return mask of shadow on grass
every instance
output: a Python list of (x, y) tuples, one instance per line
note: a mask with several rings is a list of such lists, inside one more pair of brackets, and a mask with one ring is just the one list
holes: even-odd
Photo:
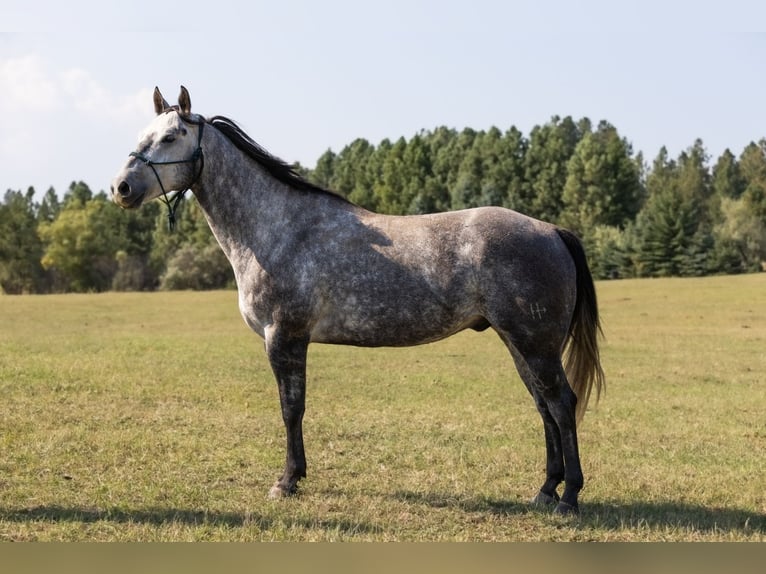
[[(662, 529), (685, 529), (708, 533), (735, 532), (766, 535), (766, 514), (735, 508), (714, 508), (672, 501), (644, 502), (637, 501), (631, 502), (618, 501), (610, 502), (587, 501), (581, 503), (581, 514), (576, 522), (582, 527), (589, 527), (614, 531), (639, 528)], [(489, 513), (509, 516), (533, 512), (548, 513), (547, 509), (534, 506), (527, 502), (498, 500), (481, 497), (462, 498), (436, 493), (417, 493), (405, 491), (394, 495), (399, 500), (439, 508), (455, 508), (465, 512)]]
[(146, 524), (157, 526), (180, 524), (191, 526), (200, 526), (234, 528), (252, 527), (263, 532), (279, 528), (295, 528), (316, 529), (350, 535), (376, 532), (378, 529), (368, 525), (347, 520), (291, 517), (285, 519), (269, 517), (256, 513), (242, 513), (218, 511), (189, 510), (166, 508), (154, 508), (130, 510), (119, 509), (71, 508), (54, 505), (49, 505), (15, 510), (0, 510), (0, 521), (17, 522), (58, 522), (87, 523), (108, 522), (126, 524)]
[[(289, 530), (293, 528), (331, 532), (346, 536), (380, 534), (381, 527), (345, 519), (293, 517), (272, 517), (257, 513), (246, 513), (159, 508), (137, 509), (133, 510), (84, 508), (48, 505), (22, 509), (0, 509), (0, 521), (12, 522), (93, 523), (147, 524), (157, 526), (182, 524), (193, 527), (248, 528), (264, 533), (277, 530)], [(766, 515), (738, 508), (710, 508), (694, 504), (671, 502), (606, 502), (590, 501), (582, 504), (580, 517), (571, 523), (578, 528), (588, 528), (615, 532), (638, 529), (661, 530), (678, 530), (703, 533), (738, 533), (746, 535), (766, 535)], [(534, 513), (542, 515), (551, 512), (523, 501), (509, 501), (476, 496), (469, 497), (440, 493), (419, 493), (408, 491), (401, 491), (391, 495), (394, 499), (412, 505), (421, 505), (432, 508), (445, 508), (465, 513), (491, 514), (510, 517)]]

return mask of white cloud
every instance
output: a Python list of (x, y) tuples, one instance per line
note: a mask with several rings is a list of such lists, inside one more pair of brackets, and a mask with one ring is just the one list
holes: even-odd
[(59, 73), (60, 85), (72, 108), (83, 114), (93, 117), (113, 120), (134, 122), (140, 118), (150, 117), (152, 95), (150, 89), (142, 89), (133, 94), (124, 96), (115, 96), (85, 70), (78, 68), (72, 68)]
[(151, 90), (144, 88), (133, 94), (120, 96), (116, 96), (96, 78), (85, 69), (74, 67), (55, 72), (51, 71), (45, 61), (34, 53), (23, 57), (0, 60), (0, 111), (3, 115), (33, 112), (55, 112), (76, 113), (89, 118), (133, 122), (150, 117), (151, 105)]
[(59, 74), (60, 84), (63, 91), (72, 103), (76, 110), (86, 113), (100, 113), (109, 99), (106, 91), (87, 71), (77, 68), (74, 68), (65, 70)]
[(0, 60), (0, 110), (3, 114), (32, 111), (50, 111), (56, 107), (57, 93), (57, 87), (54, 80), (49, 76), (41, 59), (33, 54), (19, 58)]

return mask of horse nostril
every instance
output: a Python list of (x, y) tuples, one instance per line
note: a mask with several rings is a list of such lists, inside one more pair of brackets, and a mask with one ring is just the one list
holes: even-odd
[(130, 187), (128, 183), (124, 181), (122, 181), (118, 186), (118, 191), (120, 195), (124, 197), (129, 195), (130, 193)]

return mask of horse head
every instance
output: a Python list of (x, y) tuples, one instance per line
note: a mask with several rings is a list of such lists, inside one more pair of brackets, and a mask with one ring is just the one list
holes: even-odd
[(135, 208), (152, 199), (162, 197), (168, 202), (167, 193), (171, 191), (183, 192), (194, 184), (201, 174), (203, 158), (201, 147), (204, 119), (191, 113), (191, 102), (188, 91), (182, 85), (177, 106), (170, 106), (156, 87), (153, 98), (156, 117), (140, 135), (136, 151), (130, 153), (130, 157), (114, 178), (111, 187), (113, 200), (123, 208)]

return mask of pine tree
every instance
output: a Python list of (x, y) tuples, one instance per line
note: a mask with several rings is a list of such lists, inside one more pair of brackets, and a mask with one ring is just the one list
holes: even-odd
[(432, 194), (436, 191), (436, 186), (432, 184), (434, 177), (432, 169), (432, 161), (430, 148), (425, 139), (425, 134), (421, 133), (416, 135), (407, 143), (403, 158), (404, 191), (401, 201), (405, 214), (418, 214), (432, 212), (437, 200)]
[(667, 150), (663, 147), (655, 160), (646, 184), (649, 196), (646, 203), (636, 219), (637, 249), (635, 256), (638, 273), (645, 276), (697, 275), (711, 270), (714, 260), (708, 199), (711, 194), (709, 176), (705, 163), (707, 158), (701, 141), (697, 140), (693, 146), (680, 154), (678, 162), (668, 159)]
[(456, 181), (451, 190), (451, 204), (453, 209), (463, 209), (481, 206), (481, 191), (484, 174), (484, 161), (482, 148), (486, 137), (485, 132), (479, 132), (473, 140), (471, 148), (465, 153), (460, 164)]
[(762, 222), (766, 223), (766, 139), (762, 139), (756, 144), (751, 142), (745, 149), (740, 158), (740, 166), (745, 185), (742, 197), (751, 210)]
[(512, 126), (504, 135), (500, 143), (501, 148), (498, 153), (499, 163), (494, 171), (490, 169), (490, 178), (505, 182), (505, 196), (501, 205), (508, 208), (525, 213), (529, 211), (528, 207), (524, 202), (524, 170), (525, 158), (528, 146), (528, 141), (516, 127)]
[(77, 182), (73, 181), (64, 195), (62, 206), (67, 207), (70, 203), (75, 203), (82, 207), (93, 198), (93, 193), (90, 189), (87, 184), (81, 181)]
[(335, 159), (330, 188), (346, 197), (352, 197), (355, 191), (364, 189), (364, 175), (367, 162), (374, 151), (373, 147), (366, 139), (358, 138), (344, 148)]
[(323, 153), (317, 161), (315, 168), (309, 171), (308, 179), (314, 183), (328, 189), (332, 187), (334, 178), (335, 166), (337, 159), (337, 155), (329, 149)]
[(37, 234), (36, 207), (33, 200), (36, 191), (31, 186), (26, 192), (8, 190), (0, 207), (0, 290), (8, 294), (35, 293), (43, 290), (45, 275), (40, 262), (42, 255), (42, 244)]
[(410, 201), (404, 195), (406, 187), (404, 168), (405, 161), (404, 157), (407, 144), (405, 139), (401, 137), (391, 146), (386, 155), (383, 163), (382, 180), (381, 184), (376, 190), (377, 207), (380, 212), (393, 215), (405, 213)]
[(581, 120), (579, 126), (568, 116), (562, 120), (558, 116), (554, 116), (549, 123), (542, 126), (535, 126), (530, 133), (529, 146), (525, 155), (525, 174), (526, 188), (524, 193), (523, 202), (528, 208), (531, 216), (548, 221), (557, 222), (563, 208), (562, 196), (567, 177), (567, 165), (578, 143), (584, 134), (582, 130), (590, 130), (589, 122)]
[(450, 210), (451, 205), (450, 190), (452, 155), (449, 150), (453, 148), (458, 137), (456, 130), (442, 126), (433, 131), (427, 139), (431, 160), (431, 170), (434, 178), (429, 182), (428, 205), (424, 205), (420, 212), (430, 213)]
[(713, 168), (712, 175), (712, 188), (714, 193), (720, 198), (731, 198), (735, 199), (741, 196), (745, 187), (745, 182), (738, 161), (728, 148), (721, 155)]
[(54, 188), (50, 187), (46, 192), (37, 211), (37, 217), (38, 223), (46, 221), (50, 222), (56, 219), (61, 209), (61, 206)]
[(600, 225), (622, 228), (637, 215), (642, 199), (642, 189), (639, 172), (632, 156), (632, 149), (629, 143), (618, 135), (617, 130), (606, 122), (601, 122), (595, 132), (586, 133), (578, 143), (567, 165), (567, 177), (563, 195), (564, 208), (561, 219), (562, 224), (582, 236), (587, 236), (590, 229)]

